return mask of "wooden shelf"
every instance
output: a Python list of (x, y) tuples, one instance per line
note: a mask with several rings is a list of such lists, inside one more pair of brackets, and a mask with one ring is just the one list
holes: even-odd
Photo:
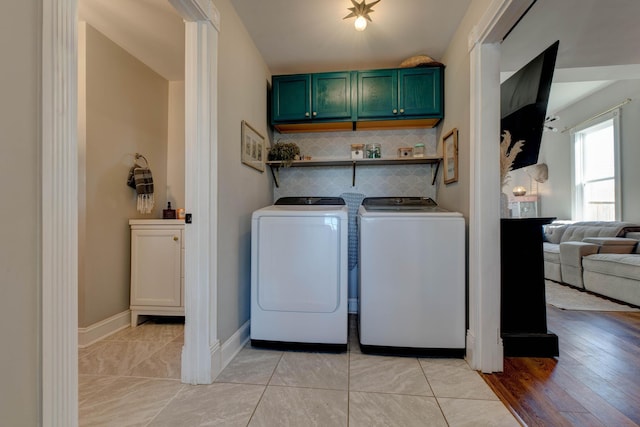
[[(309, 160), (301, 160), (293, 161), (290, 167), (302, 167), (325, 166), (348, 166), (353, 164), (360, 165), (388, 165), (411, 164), (427, 164), (440, 162), (443, 158), (436, 156), (427, 156), (425, 157), (393, 158), (362, 159), (317, 158)], [(272, 167), (278, 168), (282, 166), (282, 161), (267, 161), (266, 164)]]
[[(419, 164), (436, 164), (436, 171), (433, 177), (432, 186), (435, 182), (442, 157), (436, 156), (426, 156), (424, 157), (394, 158), (362, 159), (316, 158), (309, 160), (301, 160), (293, 161), (289, 167), (316, 167), (339, 166), (352, 166), (353, 170), (352, 177), (352, 186), (355, 186), (356, 166), (408, 165)], [(271, 169), (275, 184), (279, 189), (279, 183), (276, 171), (283, 167), (283, 162), (279, 161), (266, 161), (266, 163)]]

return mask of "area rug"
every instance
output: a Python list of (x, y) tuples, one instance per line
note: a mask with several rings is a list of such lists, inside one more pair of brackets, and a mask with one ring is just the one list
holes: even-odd
[(617, 303), (601, 297), (550, 281), (546, 279), (545, 283), (546, 287), (546, 299), (547, 303), (564, 310), (608, 311), (638, 312), (640, 309), (635, 308), (622, 304)]

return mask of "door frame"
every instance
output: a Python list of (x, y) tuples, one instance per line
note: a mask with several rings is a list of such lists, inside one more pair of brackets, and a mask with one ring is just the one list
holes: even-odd
[[(42, 0), (41, 63), (41, 134), (40, 138), (41, 206), (40, 210), (41, 256), (39, 260), (41, 295), (40, 341), (41, 345), (41, 405), (40, 418), (43, 426), (78, 426), (78, 208), (77, 71), (78, 65), (77, 0)], [(186, 227), (185, 288), (185, 342), (182, 359), (183, 381), (193, 383), (211, 383), (220, 368), (221, 353), (217, 333), (216, 233), (217, 227), (217, 47), (220, 16), (211, 0), (171, 0), (184, 19), (187, 45), (185, 59), (185, 121), (188, 131), (185, 136), (185, 186), (186, 208), (194, 216), (194, 222)]]
[(470, 197), (469, 232), (469, 328), (467, 338), (467, 360), (472, 368), (489, 373), (503, 370), (503, 345), (500, 333), (500, 224), (499, 201), (500, 195), (499, 174), (500, 108), (499, 104), (500, 94), (500, 43), (535, 0), (493, 0), (481, 18), (471, 31), (468, 38), (468, 47), (470, 58)]
[(183, 383), (198, 384), (210, 384), (220, 371), (222, 362), (221, 349), (217, 334), (217, 154), (218, 150), (217, 99), (217, 67), (218, 36), (220, 25), (220, 14), (210, 0), (168, 0), (185, 21), (185, 204), (187, 213), (191, 216), (192, 222), (185, 225), (185, 340), (182, 353), (181, 379)]

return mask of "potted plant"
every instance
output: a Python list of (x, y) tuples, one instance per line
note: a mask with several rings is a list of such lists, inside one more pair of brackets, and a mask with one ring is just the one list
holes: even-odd
[(300, 153), (300, 148), (294, 143), (290, 143), (278, 142), (269, 149), (268, 160), (273, 161), (282, 161), (282, 166), (287, 167), (291, 165), (294, 160), (299, 159)]

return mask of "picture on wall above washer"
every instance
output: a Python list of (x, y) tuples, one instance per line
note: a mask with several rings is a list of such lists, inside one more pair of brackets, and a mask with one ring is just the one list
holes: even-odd
[(442, 143), (442, 149), (444, 165), (444, 183), (447, 184), (459, 181), (458, 180), (458, 132), (457, 128), (453, 128), (452, 130), (443, 136)]

